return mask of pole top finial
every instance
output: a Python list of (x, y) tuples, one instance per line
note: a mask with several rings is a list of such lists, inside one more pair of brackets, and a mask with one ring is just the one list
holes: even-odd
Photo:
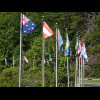
[(66, 33), (68, 30), (68, 28), (66, 28)]
[(79, 41), (80, 39), (80, 34), (79, 36)]
[(58, 27), (58, 23), (56, 23), (56, 27)]
[(43, 22), (45, 19), (43, 15), (42, 18)]
[(78, 32), (77, 31), (76, 36), (78, 36)]

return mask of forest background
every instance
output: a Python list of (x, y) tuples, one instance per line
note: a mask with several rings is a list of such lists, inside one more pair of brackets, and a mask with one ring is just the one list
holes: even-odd
[[(45, 61), (49, 61), (49, 54), (51, 54), (52, 60), (53, 61), (49, 64), (45, 63), (45, 87), (54, 87), (56, 86), (55, 79), (56, 81), (55, 71), (55, 67), (54, 62), (55, 64), (56, 50), (56, 23), (58, 23), (58, 27), (60, 31), (63, 41), (63, 47), (65, 50), (66, 36), (66, 28), (68, 28), (68, 32), (70, 43), (70, 49), (72, 52), (72, 57), (69, 56), (69, 64), (72, 59), (72, 65), (71, 63), (69, 72), (70, 78), (70, 87), (74, 87), (75, 75), (75, 57), (74, 57), (76, 50), (75, 52), (76, 38), (76, 33), (78, 32), (80, 36), (82, 41), (84, 40), (85, 42), (88, 58), (89, 62), (85, 64), (85, 77), (100, 77), (100, 13), (98, 12), (23, 12), (28, 18), (37, 24), (37, 27), (35, 31), (34, 31), (30, 34), (23, 34), (22, 55), (22, 56), (26, 56), (29, 61), (29, 63), (22, 61), (22, 85), (23, 87), (27, 86), (36, 87), (41, 87), (42, 85), (42, 68), (41, 61), (36, 61), (35, 59), (34, 68), (33, 67), (33, 56), (34, 58), (42, 60), (42, 16), (45, 16), (45, 20), (52, 30), (54, 34), (54, 38), (47, 38), (45, 41)], [(19, 64), (20, 44), (20, 12), (0, 12), (0, 87), (18, 87), (19, 75)], [(64, 52), (58, 51), (58, 86), (61, 87), (67, 87), (67, 58), (65, 57)], [(15, 62), (15, 66), (13, 67), (13, 57), (14, 55)], [(5, 66), (5, 57), (7, 60), (7, 66)]]

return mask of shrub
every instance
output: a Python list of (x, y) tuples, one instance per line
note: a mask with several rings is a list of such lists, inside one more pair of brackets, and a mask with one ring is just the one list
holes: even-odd
[(18, 87), (18, 78), (19, 80), (18, 75), (18, 67), (14, 68), (11, 67), (11, 68), (4, 69), (0, 75), (0, 87)]

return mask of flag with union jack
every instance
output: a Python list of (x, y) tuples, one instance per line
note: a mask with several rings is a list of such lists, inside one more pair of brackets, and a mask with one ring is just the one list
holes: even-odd
[(22, 33), (28, 34), (31, 33), (37, 28), (37, 24), (36, 24), (28, 18), (23, 14), (22, 21)]

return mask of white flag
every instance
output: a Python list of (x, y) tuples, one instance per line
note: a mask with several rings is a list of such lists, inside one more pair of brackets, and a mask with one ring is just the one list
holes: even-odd
[(5, 66), (7, 66), (7, 59), (5, 57)]
[(28, 64), (28, 61), (26, 57), (24, 55), (24, 59)]

